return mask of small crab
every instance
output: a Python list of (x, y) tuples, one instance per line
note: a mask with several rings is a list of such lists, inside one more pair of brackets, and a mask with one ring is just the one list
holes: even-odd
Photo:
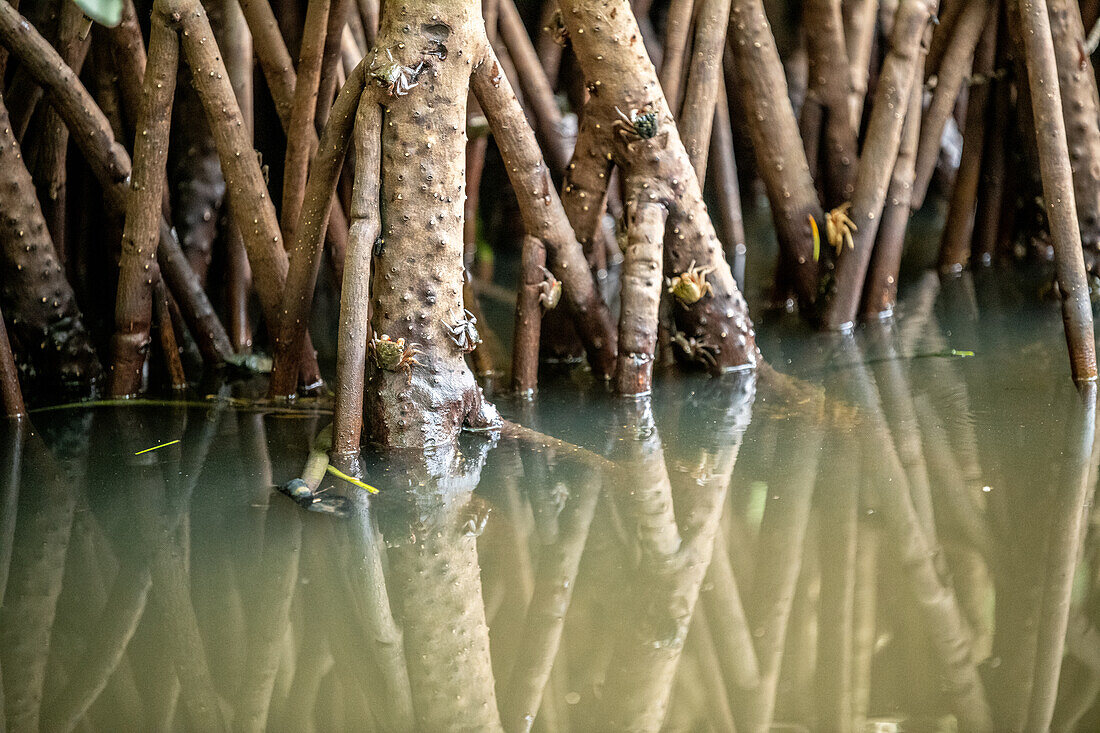
[(627, 138), (635, 138), (645, 140), (655, 137), (659, 129), (659, 121), (658, 114), (651, 110), (632, 110), (629, 116), (623, 113), (619, 108), (615, 107), (616, 111), (621, 119), (615, 123), (620, 134)]
[(411, 383), (411, 372), (413, 366), (419, 366), (420, 362), (414, 357), (420, 354), (419, 345), (414, 343), (406, 344), (405, 338), (392, 339), (384, 333), (380, 338), (372, 338), (370, 346), (374, 361), (378, 367), (386, 371), (396, 372), (402, 369), (406, 371), (407, 380)]
[(562, 12), (559, 8), (554, 13), (546, 26), (543, 27), (543, 31), (547, 32), (555, 43), (564, 49), (569, 43), (569, 34), (564, 24)]
[(562, 285), (560, 281), (555, 278), (547, 268), (543, 267), (541, 269), (544, 275), (544, 279), (538, 286), (540, 292), (539, 297), (539, 301), (543, 308), (548, 311), (554, 309), (559, 302), (562, 294)]
[(477, 320), (469, 310), (464, 309), (464, 317), (457, 318), (454, 324), (443, 323), (454, 343), (465, 352), (473, 351), (482, 341), (476, 327)]
[(671, 339), (671, 343), (681, 349), (689, 361), (699, 363), (709, 368), (715, 368), (717, 364), (717, 348), (704, 343), (681, 332), (675, 332)]
[(417, 86), (417, 77), (425, 65), (422, 60), (415, 68), (402, 65), (394, 61), (389, 49), (385, 49), (389, 62), (376, 67), (377, 56), (373, 59), (369, 69), (371, 75), (378, 85), (387, 88), (390, 96), (405, 96), (413, 87)]
[(706, 280), (706, 275), (714, 271), (714, 267), (699, 268), (693, 259), (687, 271), (668, 280), (668, 292), (675, 296), (685, 307), (693, 304), (700, 300), (704, 295), (713, 294), (713, 288)]
[(851, 231), (858, 230), (858, 226), (848, 217), (848, 212), (851, 208), (851, 203), (847, 202), (827, 213), (825, 217), (826, 223), (826, 232), (829, 243), (836, 251), (839, 256), (845, 242), (849, 249), (854, 249), (854, 243)]
[(471, 498), (466, 507), (467, 517), (461, 529), (463, 535), (475, 537), (480, 536), (486, 527), (492, 509), (492, 505), (485, 499), (474, 494)]

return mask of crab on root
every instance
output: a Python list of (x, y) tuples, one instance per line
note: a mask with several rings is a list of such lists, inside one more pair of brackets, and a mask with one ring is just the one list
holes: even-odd
[(414, 357), (420, 354), (419, 344), (413, 343), (406, 344), (405, 338), (392, 339), (384, 333), (380, 338), (372, 338), (369, 345), (375, 364), (382, 370), (394, 372), (401, 370), (406, 372), (407, 381), (411, 383), (411, 372), (413, 366), (419, 366), (420, 362)]
[(623, 138), (647, 140), (656, 136), (659, 130), (659, 120), (657, 112), (649, 109), (637, 110), (632, 110), (629, 116), (623, 113), (619, 108), (615, 107), (616, 111), (621, 119), (615, 122), (615, 127)]
[(390, 96), (404, 96), (419, 83), (416, 80), (424, 66), (423, 60), (414, 68), (397, 63), (393, 58), (390, 50), (386, 48), (386, 54), (389, 62), (376, 66), (377, 56), (373, 59), (368, 70), (371, 76), (379, 86), (386, 88)]
[(565, 48), (569, 43), (569, 35), (564, 23), (563, 18), (562, 11), (559, 9), (555, 11), (547, 25), (543, 27), (543, 31), (548, 33), (553, 41), (560, 47)]
[(554, 309), (560, 301), (562, 293), (562, 285), (546, 267), (540, 267), (544, 275), (544, 280), (538, 285), (539, 293), (539, 301), (542, 307), (548, 311)]
[(713, 294), (713, 288), (706, 280), (706, 275), (714, 271), (714, 267), (699, 268), (693, 259), (688, 269), (684, 272), (668, 281), (668, 292), (673, 295), (686, 307), (698, 302), (704, 295)]
[(463, 352), (472, 352), (482, 341), (476, 327), (477, 319), (468, 309), (464, 309), (464, 316), (457, 319), (454, 324), (442, 323), (452, 340)]
[(695, 338), (678, 331), (671, 336), (671, 343), (682, 351), (687, 359), (692, 362), (699, 363), (710, 369), (716, 368), (718, 349)]
[(851, 231), (858, 231), (856, 224), (849, 218), (848, 213), (851, 208), (851, 203), (847, 202), (827, 213), (825, 217), (827, 238), (829, 243), (835, 250), (838, 257), (845, 243), (849, 249), (854, 249), (854, 242)]

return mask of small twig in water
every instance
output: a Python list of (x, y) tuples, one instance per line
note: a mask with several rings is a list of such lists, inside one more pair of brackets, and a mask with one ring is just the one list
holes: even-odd
[(138, 451), (134, 453), (135, 456), (140, 455), (156, 450), (176, 444), (181, 442), (178, 438), (149, 448)]

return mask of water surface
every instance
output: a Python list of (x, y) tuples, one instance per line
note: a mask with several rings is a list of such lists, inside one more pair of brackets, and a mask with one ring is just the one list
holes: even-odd
[(351, 500), (348, 516), (306, 512), (271, 488), (299, 474), (312, 436), (330, 420), (325, 409), (243, 407), (227, 398), (246, 392), (241, 384), (191, 395), (192, 406), (95, 406), (35, 413), (33, 431), (4, 430), (0, 450), (0, 700), (8, 730), (435, 730), (444, 729), (810, 731), (1097, 730), (1100, 726), (1100, 591), (1092, 498), (1100, 455), (1094, 445), (1095, 394), (1073, 389), (1056, 303), (1036, 304), (1013, 287), (927, 276), (912, 283), (896, 324), (863, 328), (855, 336), (815, 335), (787, 319), (759, 326), (761, 347), (778, 372), (724, 377), (662, 375), (651, 401), (618, 401), (578, 369), (546, 374), (537, 402), (494, 396), (504, 415), (545, 435), (464, 436), (455, 451), (367, 458), (367, 480), (383, 492), (376, 499), (330, 476), (323, 486)]

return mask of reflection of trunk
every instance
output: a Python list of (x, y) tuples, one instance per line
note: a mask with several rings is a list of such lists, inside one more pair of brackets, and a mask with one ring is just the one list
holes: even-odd
[[(611, 728), (631, 730), (658, 730), (664, 720), (675, 675), (703, 580), (709, 566), (721, 510), (755, 394), (755, 374), (745, 373), (728, 382), (712, 383), (712, 393), (692, 400), (686, 412), (712, 432), (697, 436), (685, 453), (676, 457), (672, 474), (665, 467), (661, 444), (647, 403), (628, 403), (623, 406), (627, 413), (619, 424), (633, 425), (632, 433), (619, 442), (620, 464), (631, 467), (629, 504), (641, 551), (635, 595), (628, 614), (630, 630), (620, 641), (614, 654), (604, 694)], [(679, 520), (672, 510), (673, 492), (677, 497)]]
[(750, 690), (740, 689), (734, 701), (734, 709), (738, 716), (738, 729), (758, 733), (768, 730), (772, 722), (785, 640), (803, 557), (803, 545), (806, 534), (822, 436), (820, 428), (815, 423), (820, 402), (820, 397), (811, 404), (808, 416), (798, 419), (789, 419), (779, 426), (778, 450), (797, 445), (797, 451), (777, 462), (775, 481), (767, 489), (768, 498), (756, 548), (757, 563), (747, 611), (752, 628), (760, 670), (760, 684)]
[(582, 552), (585, 547), (601, 484), (598, 475), (587, 475), (583, 470), (579, 476), (575, 474), (569, 484), (576, 487), (557, 519), (557, 531), (553, 544), (542, 548), (532, 596), (527, 610), (526, 627), (506, 691), (504, 723), (508, 731), (529, 731), (537, 713), (556, 657), (567, 612), (569, 608)]
[(857, 561), (859, 473), (858, 443), (850, 436), (843, 434), (838, 424), (826, 443), (827, 449), (816, 489), (819, 493), (820, 521), (819, 543), (821, 580), (816, 685), (818, 722), (821, 729), (838, 733), (856, 730), (853, 714), (853, 630)]
[(237, 696), (232, 727), (238, 731), (266, 729), (276, 675), (281, 662), (283, 637), (289, 620), (289, 610), (298, 579), (298, 564), (301, 551), (301, 522), (296, 509), (284, 502), (265, 508), (262, 551), (256, 553), (255, 566), (251, 568), (248, 581), (256, 595), (252, 602), (257, 612), (248, 622), (245, 681)]
[(389, 584), (400, 606), (407, 664), (418, 728), (424, 730), (464, 729), (500, 730), (477, 556), (476, 530), (470, 531), (466, 524), (478, 521), (469, 514), (470, 491), (477, 485), (488, 444), (462, 445), (471, 453), (460, 457), (454, 448), (438, 448), (430, 454), (393, 454), (393, 476), (407, 475), (409, 489), (393, 489), (401, 506), (382, 506), (388, 520), (384, 525), (391, 542), (401, 542), (387, 552), (390, 565)]
[[(873, 498), (892, 539), (890, 546), (897, 555), (937, 656), (945, 686), (962, 729), (987, 732), (993, 728), (983, 685), (972, 657), (971, 641), (954, 593), (938, 572), (935, 561), (934, 540), (911, 495), (907, 475), (892, 444), (888, 442), (882, 456), (882, 473), (889, 481), (886, 488), (877, 492)], [(845, 360), (852, 368), (845, 370), (847, 391), (864, 416), (872, 433), (885, 436), (889, 433), (874, 385), (851, 336), (841, 336), (840, 351), (849, 355)]]
[(1068, 621), (1074, 573), (1094, 485), (1088, 481), (1096, 426), (1096, 385), (1090, 384), (1080, 389), (1079, 402), (1070, 424), (1069, 440), (1052, 507), (1052, 519), (1047, 536), (1042, 600), (1038, 617), (1037, 645), (1030, 705), (1026, 730), (1046, 730), (1053, 717)]
[(22, 465), (35, 476), (36, 491), (21, 491), (17, 513), (22, 520), (15, 528), (8, 581), (0, 617), (0, 667), (6, 670), (5, 689), (6, 707), (4, 711), (8, 729), (14, 731), (37, 730), (57, 600), (61, 591), (74, 508), (74, 498), (69, 485), (60, 475), (40, 438), (27, 440)]

